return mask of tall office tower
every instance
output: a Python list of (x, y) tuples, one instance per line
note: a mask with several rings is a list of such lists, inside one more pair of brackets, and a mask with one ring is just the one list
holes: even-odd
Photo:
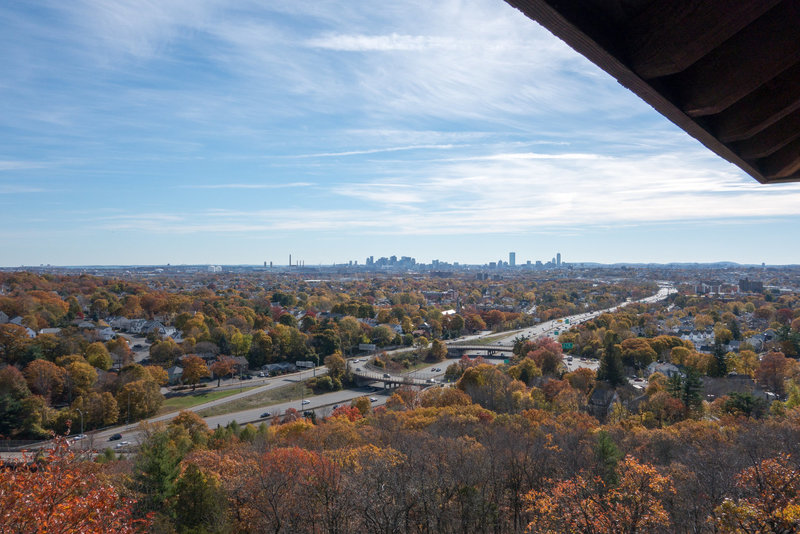
[(557, 266), (561, 267), (561, 252), (557, 253), (556, 262)]
[(516, 255), (515, 252), (510, 252), (509, 255), (509, 265), (510, 267), (514, 267), (516, 265), (515, 260)]

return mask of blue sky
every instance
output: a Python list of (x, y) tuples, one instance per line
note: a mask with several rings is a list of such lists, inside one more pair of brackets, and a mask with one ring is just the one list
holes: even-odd
[(287, 262), (289, 253), (311, 266), (394, 254), (467, 263), (487, 263), (517, 252), (517, 261), (550, 259), (559, 250), (566, 261), (736, 261), (744, 263), (800, 263), (793, 229), (799, 223), (800, 184), (763, 186), (699, 144), (560, 41), (502, 1), (282, 2), (76, 0), (1, 3), (0, 11), (0, 265), (161, 264)]

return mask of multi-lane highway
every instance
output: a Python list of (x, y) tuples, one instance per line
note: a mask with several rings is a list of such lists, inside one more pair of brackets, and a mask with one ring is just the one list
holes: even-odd
[[(251, 422), (269, 421), (284, 414), (288, 409), (293, 408), (300, 412), (314, 410), (318, 417), (329, 415), (336, 405), (348, 403), (360, 396), (368, 396), (374, 405), (384, 404), (391, 392), (380, 387), (367, 387), (340, 391), (311, 397), (305, 399), (254, 408), (229, 414), (205, 417), (207, 424), (212, 428), (226, 425), (233, 421), (243, 424)], [(627, 302), (604, 310), (579, 314), (559, 320), (555, 320), (507, 333), (497, 344), (507, 346), (519, 335), (534, 339), (544, 336), (558, 337), (555, 333), (595, 317), (602, 313), (613, 311), (631, 302)], [(192, 411), (198, 412), (208, 408), (309, 378), (313, 372), (304, 372), (259, 380), (260, 386), (225, 398), (192, 407)], [(122, 441), (137, 442), (138, 429), (137, 425), (117, 427), (89, 434), (85, 447), (102, 448), (111, 444), (108, 439), (112, 434), (122, 433)], [(414, 371), (408, 374), (421, 383), (433, 385), (442, 381), (447, 362), (440, 362)], [(564, 363), (570, 371), (580, 367), (597, 368), (597, 361), (567, 356)], [(675, 289), (665, 284), (658, 293), (638, 302), (654, 302), (665, 299)], [(348, 364), (352, 370), (375, 372), (365, 367), (368, 363), (366, 358), (349, 359)], [(176, 416), (176, 412), (148, 419), (148, 423), (165, 422)], [(481, 334), (460, 338), (459, 343), (497, 334), (485, 332)], [(316, 376), (328, 371), (322, 366), (315, 371)], [(252, 386), (254, 382), (246, 381), (243, 385)], [(261, 417), (269, 411), (270, 417)]]

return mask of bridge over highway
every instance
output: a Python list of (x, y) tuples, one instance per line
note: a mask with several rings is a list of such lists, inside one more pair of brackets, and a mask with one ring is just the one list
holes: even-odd
[(369, 371), (360, 367), (353, 367), (350, 372), (356, 377), (362, 380), (372, 382), (383, 382), (386, 389), (403, 385), (429, 386), (432, 384), (424, 379), (411, 377), (406, 375), (392, 375), (388, 373), (381, 373)]

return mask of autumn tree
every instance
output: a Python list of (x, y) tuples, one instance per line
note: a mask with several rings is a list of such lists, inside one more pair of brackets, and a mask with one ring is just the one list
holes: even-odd
[(446, 344), (442, 341), (438, 339), (434, 339), (428, 352), (427, 360), (434, 362), (440, 362), (444, 360), (447, 356), (447, 348)]
[[(218, 379), (218, 387), (220, 386), (222, 377), (230, 375), (234, 372), (236, 365), (236, 361), (232, 358), (225, 356), (221, 356), (216, 359), (209, 368), (209, 371)], [(184, 375), (185, 377), (186, 370), (184, 366)], [(184, 358), (184, 365), (186, 361)]]
[(328, 370), (328, 373), (332, 380), (338, 380), (341, 382), (345, 377), (347, 367), (345, 359), (342, 357), (341, 353), (336, 352), (324, 358), (324, 363)]
[(210, 372), (203, 359), (196, 355), (188, 355), (182, 359), (183, 371), (181, 377), (183, 382), (192, 385), (194, 390), (201, 379), (210, 376)]
[(112, 359), (109, 351), (103, 343), (96, 342), (89, 344), (84, 353), (84, 356), (88, 363), (97, 368), (106, 371), (110, 369), (112, 365)]
[(103, 534), (110, 532), (128, 534), (149, 532), (151, 519), (134, 519), (131, 502), (122, 498), (114, 487), (108, 484), (97, 472), (96, 464), (84, 461), (70, 451), (65, 438), (57, 437), (52, 448), (46, 450), (41, 458), (34, 463), (11, 464), (0, 461), (0, 532), (12, 532), (38, 534)]
[(762, 357), (756, 370), (755, 375), (757, 382), (769, 390), (780, 396), (785, 395), (785, 390), (784, 381), (794, 373), (797, 367), (797, 363), (793, 360), (787, 359), (783, 353), (774, 351), (766, 354)]
[(111, 356), (114, 365), (118, 368), (128, 365), (133, 362), (132, 353), (127, 340), (124, 337), (120, 336), (107, 342), (106, 341), (106, 346)]
[(171, 337), (166, 339), (152, 344), (149, 350), (150, 358), (153, 362), (167, 366), (172, 365), (177, 359), (183, 355), (183, 351)]
[(560, 481), (549, 481), (546, 489), (528, 492), (529, 511), (536, 519), (528, 525), (528, 532), (578, 532), (602, 534), (635, 533), (648, 532), (669, 527), (670, 521), (662, 500), (674, 491), (669, 477), (662, 475), (652, 466), (640, 463), (629, 455), (619, 465), (619, 484), (608, 487), (601, 478), (589, 478), (581, 474), (571, 479)]
[(116, 400), (110, 392), (90, 392), (84, 394), (79, 397), (72, 403), (71, 409), (75, 411), (80, 410), (84, 413), (85, 424), (87, 428), (97, 428), (105, 426), (109, 426), (117, 422), (119, 414), (119, 409)]
[(631, 338), (624, 340), (621, 344), (622, 352), (621, 356), (624, 364), (639, 369), (644, 368), (657, 359), (657, 354), (648, 341), (644, 338)]
[(45, 360), (34, 360), (24, 369), (23, 373), (27, 381), (28, 386), (33, 393), (40, 395), (48, 401), (53, 397), (60, 395), (64, 388), (66, 373), (64, 369), (49, 361)]
[(97, 380), (98, 376), (96, 368), (84, 361), (76, 361), (66, 365), (66, 379), (65, 381), (67, 393), (67, 400), (69, 401), (78, 396), (86, 394)]
[(127, 383), (120, 389), (116, 397), (117, 402), (120, 411), (120, 415), (124, 415), (127, 422), (139, 419), (153, 415), (157, 412), (163, 402), (164, 398), (157, 383), (148, 378)]
[(713, 524), (723, 532), (730, 533), (787, 533), (800, 531), (800, 470), (788, 455), (782, 455), (764, 460), (757, 465), (746, 469), (737, 476), (736, 485), (744, 494), (736, 500), (729, 498), (714, 510)]
[(562, 348), (560, 344), (547, 336), (534, 341), (530, 346), (531, 350), (526, 355), (526, 357), (532, 358), (544, 375), (552, 375), (558, 372), (563, 360)]

